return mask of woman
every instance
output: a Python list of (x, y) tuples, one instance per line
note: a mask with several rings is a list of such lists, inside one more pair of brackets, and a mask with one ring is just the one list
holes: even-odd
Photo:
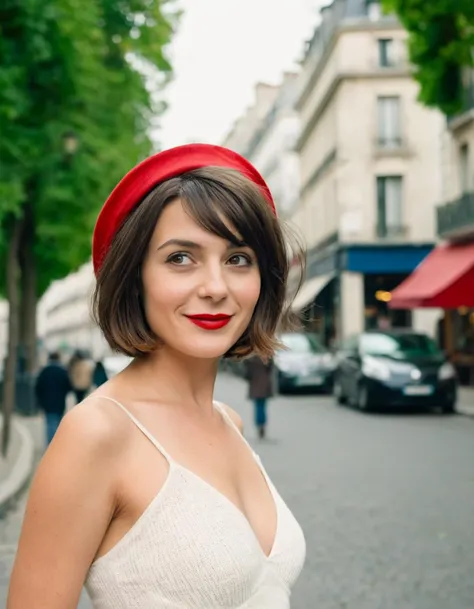
[(97, 220), (93, 242), (93, 261), (96, 274), (95, 313), (111, 348), (136, 359), (123, 371), (108, 381), (65, 417), (38, 470), (32, 486), (9, 593), (7, 609), (75, 609), (84, 582), (95, 609), (209, 609), (213, 608), (288, 609), (291, 589), (304, 563), (305, 545), (302, 531), (242, 435), (241, 419), (230, 407), (212, 401), (218, 363), (221, 356), (271, 355), (276, 345), (274, 334), (282, 316), (288, 270), (286, 246), (270, 194), (260, 175), (245, 159), (224, 148), (196, 144), (168, 150), (146, 160), (126, 175), (109, 197)]
[(257, 356), (253, 356), (246, 361), (246, 376), (249, 383), (249, 398), (253, 401), (254, 407), (254, 421), (260, 438), (266, 437), (267, 415), (267, 401), (273, 394), (273, 364), (271, 359), (265, 362)]

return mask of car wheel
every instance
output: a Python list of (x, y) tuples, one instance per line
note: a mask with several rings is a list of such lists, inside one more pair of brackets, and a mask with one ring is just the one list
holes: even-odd
[(347, 402), (347, 398), (344, 394), (340, 380), (337, 378), (334, 379), (333, 388), (333, 395), (337, 403), (342, 405), (346, 403)]
[(371, 406), (368, 389), (365, 384), (362, 383), (357, 386), (356, 404), (357, 408), (362, 411), (368, 412), (371, 408)]
[(284, 395), (288, 394), (288, 384), (284, 382), (280, 377), (278, 380), (278, 392), (280, 395)]
[(454, 401), (446, 403), (442, 407), (442, 413), (446, 415), (449, 415), (457, 413), (456, 412), (455, 402)]

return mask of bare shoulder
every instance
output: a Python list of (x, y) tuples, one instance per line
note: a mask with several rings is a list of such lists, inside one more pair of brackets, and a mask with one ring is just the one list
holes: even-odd
[(244, 431), (243, 427), (243, 423), (242, 419), (238, 413), (233, 409), (229, 406), (221, 402), (220, 403), (221, 405), (232, 421), (236, 426), (242, 435), (243, 435)]
[(117, 507), (117, 483), (122, 465), (128, 454), (128, 439), (131, 435), (127, 419), (114, 404), (103, 399), (89, 398), (71, 410), (64, 418), (37, 470), (30, 491), (16, 559), (11, 579), (8, 605), (8, 609), (21, 609), (28, 607), (59, 609), (77, 607), (81, 589), (91, 565)]
[(122, 448), (130, 433), (130, 426), (127, 419), (115, 404), (110, 401), (99, 397), (91, 396), (75, 407), (65, 416), (51, 445), (51, 450), (56, 451), (61, 444), (61, 450), (73, 449), (79, 446), (82, 453), (91, 451), (95, 453), (114, 453)]

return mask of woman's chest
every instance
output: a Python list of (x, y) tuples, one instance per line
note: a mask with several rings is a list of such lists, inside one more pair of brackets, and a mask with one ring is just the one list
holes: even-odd
[(278, 513), (278, 525), (270, 555), (266, 556), (247, 519), (220, 494), (185, 469), (172, 465), (165, 485), (126, 536), (104, 557), (93, 566), (90, 573), (88, 585), (94, 593), (112, 574), (121, 581), (120, 590), (132, 589), (155, 594), (154, 599), (181, 602), (180, 606), (231, 607), (247, 606), (249, 600), (265, 592), (287, 600), (289, 592), (301, 569), (304, 558), (304, 540), (300, 528), (279, 496), (275, 495)]
[[(272, 489), (266, 476), (251, 450), (241, 439), (237, 439), (231, 434), (216, 435), (211, 439), (205, 437), (199, 438), (195, 434), (185, 441), (169, 440), (166, 450), (172, 462), (196, 480), (207, 493), (216, 500), (223, 501), (231, 511), (235, 510), (246, 520), (266, 555), (270, 553), (275, 537), (278, 517), (276, 504)], [(121, 507), (118, 519), (111, 524), (115, 529), (115, 539), (119, 538), (127, 532), (140, 517), (165, 485), (170, 474), (170, 462), (150, 443), (140, 443), (134, 449), (121, 473)]]

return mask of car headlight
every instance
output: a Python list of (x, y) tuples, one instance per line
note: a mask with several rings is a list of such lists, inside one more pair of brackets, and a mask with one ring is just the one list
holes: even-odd
[(371, 356), (365, 356), (363, 360), (362, 367), (362, 371), (365, 376), (375, 379), (385, 381), (389, 380), (391, 375), (390, 369), (388, 365)]
[(438, 376), (439, 380), (446, 380), (454, 378), (456, 376), (456, 372), (454, 367), (448, 362), (446, 362), (439, 368), (438, 372)]

